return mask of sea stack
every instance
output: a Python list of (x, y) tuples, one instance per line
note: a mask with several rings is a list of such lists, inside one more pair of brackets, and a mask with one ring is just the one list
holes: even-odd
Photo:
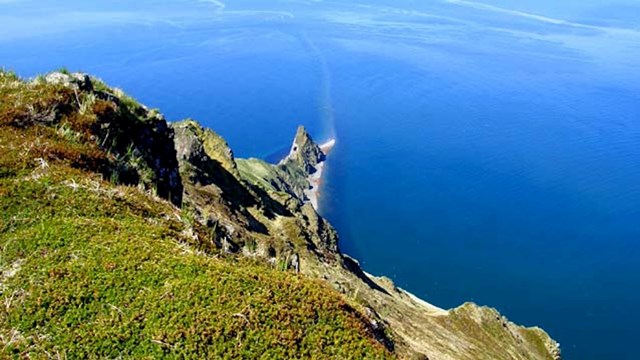
[(325, 160), (326, 155), (318, 144), (316, 144), (306, 130), (304, 126), (299, 126), (289, 154), (281, 163), (285, 163), (290, 160), (294, 162), (306, 172), (310, 174), (316, 173), (318, 164), (320, 164)]

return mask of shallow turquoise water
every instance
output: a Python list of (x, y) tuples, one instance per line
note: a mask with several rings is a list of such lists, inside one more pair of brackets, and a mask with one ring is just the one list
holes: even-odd
[(335, 135), (339, 142), (329, 161), (322, 211), (337, 226), (342, 237), (341, 249), (361, 260), (368, 272), (390, 276), (401, 286), (442, 307), (452, 307), (469, 300), (494, 306), (518, 323), (542, 326), (561, 342), (567, 359), (636, 359), (633, 345), (640, 316), (633, 310), (640, 301), (640, 31), (639, 9), (633, 3), (590, 1), (488, 1), (482, 4), (463, 1), (381, 1), (362, 3), (351, 1), (238, 1), (224, 5), (204, 1), (116, 2), (101, 5), (84, 2), (38, 2), (0, 0), (0, 63), (28, 77), (60, 66), (96, 73), (110, 83), (123, 88), (148, 105), (161, 108), (170, 119), (195, 118), (226, 136), (238, 156), (277, 157), (289, 144), (299, 123), (306, 125), (319, 140)]

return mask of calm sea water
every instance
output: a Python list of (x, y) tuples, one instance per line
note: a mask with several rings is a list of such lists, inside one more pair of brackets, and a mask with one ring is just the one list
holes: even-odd
[(0, 0), (0, 64), (27, 77), (60, 67), (94, 73), (152, 107), (159, 107), (171, 119), (194, 117), (224, 135), (239, 156), (275, 157), (288, 147), (297, 125), (304, 123), (319, 140), (335, 135), (339, 142), (330, 159), (321, 211), (340, 229), (342, 250), (360, 259), (367, 271), (392, 277), (397, 284), (442, 307), (454, 307), (468, 300), (493, 306), (518, 323), (542, 326), (561, 342), (567, 359), (635, 359), (640, 297), (640, 14), (640, 7), (629, 1), (411, 1), (229, 1), (169, 1), (107, 2)]

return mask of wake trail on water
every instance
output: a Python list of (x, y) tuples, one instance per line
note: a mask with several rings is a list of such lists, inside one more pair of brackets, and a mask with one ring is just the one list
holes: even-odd
[(327, 62), (326, 58), (322, 52), (315, 43), (309, 36), (306, 31), (302, 31), (300, 37), (302, 41), (309, 51), (317, 63), (320, 71), (321, 82), (320, 86), (319, 105), (321, 113), (321, 119), (323, 130), (323, 136), (328, 139), (336, 139), (336, 126), (335, 113), (333, 105), (332, 86), (332, 74)]

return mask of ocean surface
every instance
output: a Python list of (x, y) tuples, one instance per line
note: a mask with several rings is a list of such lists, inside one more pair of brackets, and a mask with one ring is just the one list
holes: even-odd
[(335, 136), (338, 142), (328, 161), (321, 211), (340, 230), (342, 250), (360, 260), (366, 271), (392, 278), (398, 285), (439, 306), (449, 309), (467, 301), (493, 306), (517, 323), (541, 326), (561, 343), (566, 359), (637, 359), (640, 288), (640, 5), (635, 1), (576, 1), (442, 0), (331, 1), (327, 0), (235, 1), (56, 1), (0, 0), (0, 65), (27, 77), (62, 67), (89, 72), (124, 90), (151, 107), (160, 108), (169, 119), (195, 118), (225, 136), (238, 156), (277, 159), (289, 146), (298, 124), (304, 124), (319, 141)]

